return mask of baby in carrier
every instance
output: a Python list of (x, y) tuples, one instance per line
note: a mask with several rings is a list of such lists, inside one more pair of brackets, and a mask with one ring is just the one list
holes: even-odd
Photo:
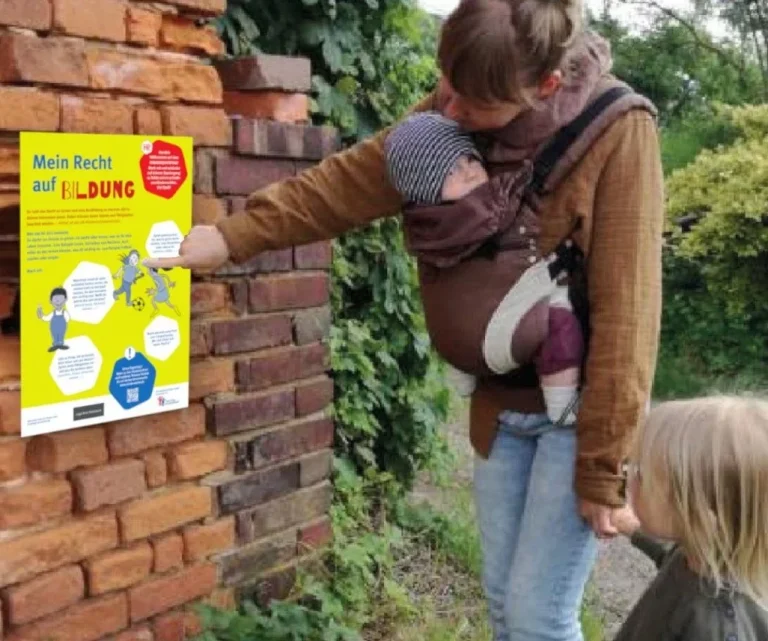
[[(519, 177), (500, 175), (490, 177), (472, 137), (453, 122), (432, 111), (411, 116), (389, 134), (385, 147), (390, 181), (405, 200), (404, 220), (406, 243), (417, 258), (427, 326), (435, 349), (452, 367), (452, 377), (460, 393), (469, 394), (474, 390), (477, 375), (505, 375), (533, 362), (536, 370), (550, 421), (560, 424), (574, 424), (585, 348), (584, 331), (570, 300), (567, 273), (557, 255), (540, 256), (535, 248), (539, 217), (518, 195), (524, 190)], [(475, 243), (488, 228), (491, 247), (496, 240), (497, 248), (488, 255), (483, 251), (489, 243)], [(466, 197), (472, 193), (472, 204), (463, 207)], [(417, 237), (411, 229), (418, 224)]]

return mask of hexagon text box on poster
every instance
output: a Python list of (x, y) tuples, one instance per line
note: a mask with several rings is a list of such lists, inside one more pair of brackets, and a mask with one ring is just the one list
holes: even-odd
[(69, 396), (88, 391), (95, 386), (102, 364), (102, 355), (88, 336), (80, 336), (67, 340), (69, 349), (65, 351), (57, 351), (54, 355), (50, 367), (50, 374), (63, 394)]
[(69, 296), (69, 303), (68, 310), (72, 319), (79, 322), (97, 324), (101, 322), (114, 304), (112, 277), (110, 271), (106, 266), (91, 262), (85, 261), (79, 263), (63, 284)]

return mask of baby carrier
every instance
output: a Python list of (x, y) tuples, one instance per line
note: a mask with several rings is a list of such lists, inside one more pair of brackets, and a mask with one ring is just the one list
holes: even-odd
[[(549, 256), (541, 256), (538, 247), (542, 198), (553, 192), (605, 131), (622, 116), (632, 109), (645, 109), (655, 115), (653, 106), (625, 85), (608, 76), (598, 86), (587, 106), (578, 117), (557, 132), (531, 162), (527, 161), (514, 171), (494, 173), (488, 182), (460, 201), (434, 206), (412, 205), (404, 210), (404, 232), (409, 250), (417, 259), (420, 285), (427, 327), (433, 346), (444, 359), (459, 370), (478, 376), (502, 375), (514, 387), (532, 387), (539, 383), (530, 364), (548, 333), (549, 293), (558, 282), (567, 282), (572, 305), (588, 338), (589, 325), (584, 255), (572, 236), (578, 229), (577, 223)], [(517, 324), (510, 345), (509, 332), (503, 333), (504, 313), (513, 313), (504, 307), (509, 290), (522, 279), (530, 281), (528, 290), (535, 298)], [(500, 363), (498, 356), (500, 341), (506, 341)]]

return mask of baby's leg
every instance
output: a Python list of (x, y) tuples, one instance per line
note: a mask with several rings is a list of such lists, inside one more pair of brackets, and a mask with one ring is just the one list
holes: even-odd
[(549, 333), (536, 360), (536, 364), (549, 418), (553, 423), (571, 424), (576, 421), (581, 366), (583, 362), (585, 348), (583, 330), (571, 307), (566, 287), (558, 287), (557, 291), (550, 299)]
[(493, 314), (486, 330), (483, 347), (484, 358), (490, 370), (496, 374), (505, 374), (516, 369), (526, 362), (535, 354), (548, 332), (546, 317), (549, 313), (547, 301), (556, 291), (557, 285), (549, 273), (549, 263), (542, 260), (526, 270), (514, 286), (510, 289)]

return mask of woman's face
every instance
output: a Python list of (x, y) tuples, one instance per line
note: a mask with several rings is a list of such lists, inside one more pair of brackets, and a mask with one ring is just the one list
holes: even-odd
[[(438, 102), (440, 106), (440, 110), (444, 116), (458, 123), (464, 129), (468, 131), (488, 131), (500, 129), (504, 127), (526, 110), (527, 106), (512, 102), (486, 102), (474, 100), (455, 91), (445, 76), (442, 76), (438, 88)], [(533, 89), (532, 93), (542, 100), (549, 98), (559, 89), (562, 81), (562, 75), (560, 71), (556, 71), (543, 80), (537, 88)]]
[(442, 115), (456, 122), (464, 129), (468, 131), (482, 131), (499, 129), (505, 126), (523, 111), (522, 107), (515, 103), (498, 102), (488, 103), (476, 101), (459, 94), (452, 88), (447, 79), (443, 77), (440, 82), (438, 93)]

